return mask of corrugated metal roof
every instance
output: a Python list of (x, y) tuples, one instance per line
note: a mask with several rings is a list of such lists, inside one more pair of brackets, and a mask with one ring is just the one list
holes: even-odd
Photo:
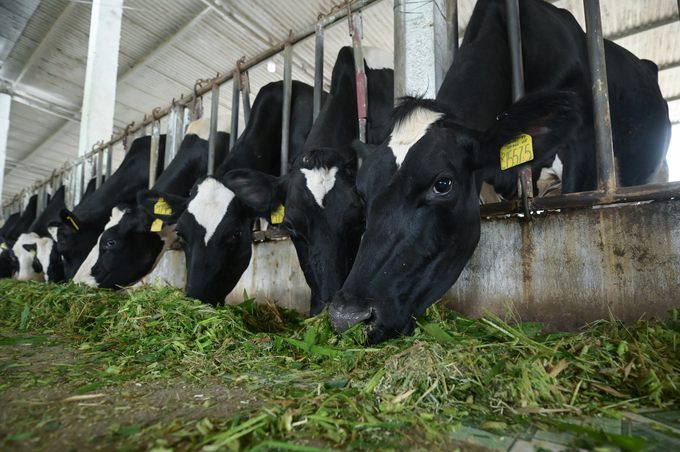
[[(114, 132), (119, 133), (129, 122), (139, 121), (157, 107), (167, 107), (173, 99), (191, 92), (196, 79), (213, 77), (231, 71), (240, 57), (252, 58), (287, 36), (288, 32), (305, 28), (318, 20), (319, 14), (329, 12), (339, 0), (173, 0), (126, 0), (122, 26)], [(82, 100), (91, 7), (89, 1), (42, 0), (0, 71), (0, 79), (13, 83), (21, 75), (15, 88), (28, 96), (74, 113), (79, 111)], [(665, 97), (669, 99), (672, 121), (680, 123), (680, 55), (678, 5), (676, 0), (601, 0), (604, 33), (640, 57), (650, 59), (660, 65), (659, 82)], [(3, 203), (38, 179), (48, 176), (52, 170), (77, 156), (79, 124), (14, 101), (12, 105), (9, 144), (3, 195)], [(393, 1), (385, 0), (363, 11), (365, 45), (373, 45), (389, 51), (393, 50)], [(328, 89), (333, 62), (340, 47), (350, 44), (347, 25), (344, 21), (325, 31), (324, 78)], [(312, 84), (314, 69), (314, 39), (310, 38), (294, 47), (293, 78)], [(262, 65), (250, 70), (251, 102), (262, 86), (283, 77), (283, 56), (273, 57), (277, 70), (272, 74)], [(550, 2), (571, 12), (584, 27), (583, 0), (558, 0)], [(474, 7), (475, 0), (459, 0), (459, 22), (462, 34)], [(231, 82), (222, 86), (220, 96), (220, 115), (231, 116)], [(123, 158), (122, 146), (116, 145), (114, 168)]]

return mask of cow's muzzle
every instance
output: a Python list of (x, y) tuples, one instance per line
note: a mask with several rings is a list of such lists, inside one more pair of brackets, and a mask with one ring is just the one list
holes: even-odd
[(337, 333), (341, 334), (358, 324), (363, 322), (368, 323), (373, 320), (376, 313), (373, 307), (367, 306), (361, 306), (358, 300), (346, 300), (342, 293), (338, 293), (334, 298), (329, 307), (329, 315), (332, 323)]

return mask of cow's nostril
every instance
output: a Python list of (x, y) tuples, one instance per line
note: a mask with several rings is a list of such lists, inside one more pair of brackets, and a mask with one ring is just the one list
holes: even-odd
[(342, 304), (332, 303), (329, 307), (329, 315), (337, 333), (341, 334), (358, 324), (371, 319), (373, 313), (371, 308), (365, 309), (353, 309)]

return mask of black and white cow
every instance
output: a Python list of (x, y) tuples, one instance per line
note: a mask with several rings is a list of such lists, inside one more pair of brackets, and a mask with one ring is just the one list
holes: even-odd
[(30, 198), (26, 208), (11, 225), (3, 229), (3, 236), (0, 237), (0, 277), (10, 277), (19, 271), (19, 262), (13, 250), (13, 248), (21, 235), (26, 232), (36, 218), (37, 204), (37, 194)]
[[(187, 269), (186, 291), (188, 296), (215, 305), (223, 302), (248, 266), (252, 253), (252, 227), (257, 214), (237, 198), (222, 182), (225, 173), (235, 168), (251, 168), (267, 174), (280, 174), (283, 88), (282, 82), (274, 82), (263, 87), (258, 94), (252, 107), (249, 123), (222, 164), (216, 170), (214, 177), (206, 177), (197, 182), (188, 198), (180, 197), (157, 191), (144, 191), (139, 194), (138, 200), (151, 214), (161, 198), (170, 206), (172, 212), (167, 215), (155, 214), (167, 224), (177, 224), (176, 232), (186, 255)], [(289, 152), (290, 162), (301, 153), (312, 123), (313, 87), (293, 80)]]
[(7, 278), (11, 277), (13, 273), (17, 271), (17, 262), (16, 258), (11, 251), (14, 241), (5, 239), (5, 235), (12, 230), (14, 226), (20, 218), (20, 213), (15, 213), (10, 216), (0, 230), (0, 278)]
[[(74, 282), (81, 282), (95, 287), (114, 288), (131, 286), (152, 271), (163, 252), (176, 242), (177, 236), (174, 231), (174, 224), (161, 225), (155, 217), (138, 205), (117, 207), (109, 224), (74, 277)], [(168, 194), (187, 198), (196, 180), (206, 175), (208, 163), (208, 145), (210, 118), (203, 118), (190, 124), (176, 156), (155, 183), (152, 189)], [(228, 133), (229, 125), (226, 121), (219, 125), (215, 151), (215, 161), (219, 163), (223, 161), (228, 152), (230, 134)]]
[[(351, 273), (328, 309), (338, 332), (362, 322), (370, 324), (369, 339), (375, 342), (414, 331), (414, 319), (452, 287), (476, 247), (481, 232), (478, 199), (480, 180), (483, 176), (500, 192), (511, 198), (516, 186), (516, 170), (500, 171), (500, 147), (523, 132), (533, 137), (535, 163), (531, 166), (549, 165), (558, 153), (564, 165), (563, 192), (596, 188), (591, 92), (585, 34), (571, 15), (541, 0), (520, 1), (526, 98), (511, 107), (510, 69), (505, 20), (505, 3), (501, 0), (479, 0), (475, 8), (458, 53), (436, 100), (408, 99), (396, 110), (392, 135), (365, 160), (358, 177), (358, 189), (367, 204), (367, 228)], [(646, 183), (663, 164), (669, 132), (668, 111), (650, 63), (641, 61), (618, 45), (605, 41), (614, 143), (622, 184)]]
[[(294, 244), (306, 281), (311, 289), (310, 310), (311, 316), (320, 313), (341, 287), (349, 272), (355, 257), (364, 228), (364, 213), (363, 204), (356, 190), (357, 156), (350, 144), (358, 138), (358, 116), (353, 51), (349, 46), (339, 51), (333, 71), (330, 93), (307, 139), (304, 152), (297, 158), (288, 174), (280, 178), (250, 170), (235, 170), (226, 175), (225, 183), (243, 201), (265, 217), (279, 202), (285, 206), (284, 224)], [(379, 49), (367, 47), (364, 52), (368, 99), (367, 143), (378, 144), (385, 139), (389, 130), (386, 123), (393, 106), (393, 56)]]
[[(147, 136), (138, 138), (133, 142), (126, 156), (116, 172), (91, 195), (82, 201), (75, 207), (73, 213), (64, 208), (60, 213), (60, 220), (57, 231), (57, 248), (63, 259), (65, 276), (67, 280), (72, 279), (81, 265), (95, 245), (109, 220), (113, 208), (122, 203), (135, 204), (137, 191), (148, 188), (151, 137)], [(159, 144), (159, 156), (157, 168), (157, 175), (162, 176), (166, 136), (161, 134)]]

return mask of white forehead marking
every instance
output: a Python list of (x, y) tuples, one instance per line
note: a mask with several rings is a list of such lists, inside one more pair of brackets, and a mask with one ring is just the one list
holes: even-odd
[(207, 230), (204, 239), (206, 246), (226, 213), (229, 205), (234, 197), (234, 193), (214, 178), (209, 178), (204, 180), (198, 188), (196, 195), (189, 204), (187, 209), (195, 218), (197, 222)]
[(323, 200), (325, 196), (333, 187), (335, 183), (335, 176), (337, 172), (337, 167), (333, 167), (330, 169), (323, 168), (309, 169), (300, 169), (306, 179), (307, 187), (310, 191), (321, 208), (324, 208), (323, 204)]
[[(187, 128), (186, 134), (197, 134), (201, 139), (208, 140), (210, 131), (210, 116), (205, 116), (195, 121), (191, 122)], [(231, 125), (231, 118), (223, 116), (218, 118), (217, 131), (225, 132), (229, 133)]]
[(38, 274), (34, 271), (32, 266), (34, 255), (25, 249), (23, 245), (27, 245), (36, 244), (39, 238), (38, 234), (34, 233), (22, 233), (15, 243), (12, 249), (19, 262), (19, 270), (18, 274), (13, 275), (14, 278), (22, 281), (35, 280), (41, 282), (43, 281), (42, 274)]
[(394, 69), (394, 59), (393, 54), (377, 47), (365, 46), (363, 49), (363, 54), (366, 65), (371, 69), (375, 70), (384, 69)]
[(48, 227), (48, 232), (49, 234), (55, 242), (59, 239), (57, 239), (58, 227), (54, 226), (53, 226), (52, 227)]
[(54, 243), (54, 240), (48, 237), (42, 237), (37, 242), (37, 259), (42, 264), (45, 282), (49, 282), (48, 270), (50, 263), (50, 257)]
[[(97, 242), (79, 268), (72, 280), (77, 283), (83, 283), (93, 287), (97, 287), (98, 283), (92, 275), (91, 273), (93, 266), (98, 262), (100, 244), (102, 233), (98, 238)], [(126, 212), (117, 207), (113, 207), (109, 222), (106, 225), (104, 231), (108, 230), (119, 223)]]
[(440, 119), (444, 114), (436, 112), (423, 108), (417, 108), (406, 118), (395, 127), (390, 138), (389, 146), (392, 150), (396, 160), (397, 166), (401, 166), (409, 151), (412, 146), (425, 135), (430, 125)]

